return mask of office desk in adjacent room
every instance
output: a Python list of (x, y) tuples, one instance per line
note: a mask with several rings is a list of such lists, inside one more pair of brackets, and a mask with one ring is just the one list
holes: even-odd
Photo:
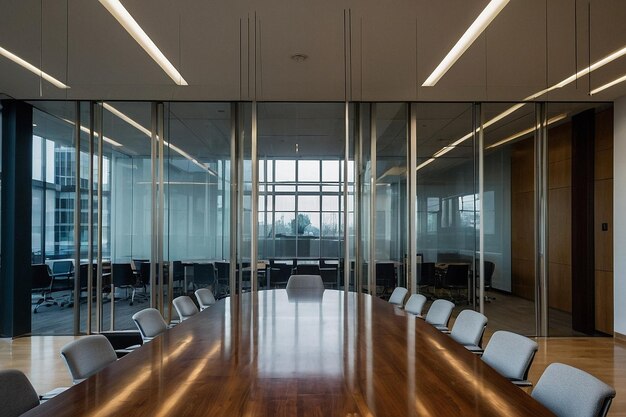
[(83, 382), (29, 412), (26, 416), (271, 416), (523, 416), (548, 416), (553, 415), (527, 394), (503, 378), (474, 355), (423, 321), (407, 314), (384, 301), (365, 294), (332, 290), (322, 292), (271, 290), (255, 292), (221, 300), (213, 306), (177, 326)]

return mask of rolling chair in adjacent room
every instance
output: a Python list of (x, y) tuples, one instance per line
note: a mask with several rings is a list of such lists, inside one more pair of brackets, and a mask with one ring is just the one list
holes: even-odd
[(521, 386), (530, 386), (532, 385), (528, 378), (528, 373), (538, 348), (538, 344), (534, 341), (524, 336), (514, 333), (506, 331), (496, 331), (491, 337), (482, 355), (482, 360), (516, 385)]
[(93, 335), (80, 338), (65, 345), (61, 350), (61, 355), (65, 361), (71, 376), (74, 384), (78, 384), (84, 380), (117, 360), (117, 355), (113, 347), (107, 338), (102, 335)]
[(215, 268), (217, 272), (216, 283), (216, 287), (214, 290), (214, 294), (218, 299), (226, 297), (230, 294), (230, 262), (215, 262)]
[(200, 307), (200, 311), (205, 309), (216, 303), (216, 300), (211, 290), (207, 288), (201, 288), (197, 290), (196, 289), (195, 294), (196, 298)]
[(213, 264), (209, 263), (195, 263), (193, 266), (194, 286), (196, 289), (201, 288), (207, 288), (213, 289), (215, 288), (216, 274), (215, 268)]
[(378, 292), (378, 288), (382, 287), (382, 292), (377, 295), (382, 297), (386, 297), (396, 286), (396, 271), (394, 263), (390, 262), (376, 262), (376, 286)]
[(399, 307), (403, 307), (404, 305), (404, 299), (405, 299), (408, 292), (407, 288), (401, 287), (396, 287), (389, 298), (388, 302)]
[[(469, 265), (465, 264), (449, 264), (446, 269), (445, 273), (443, 277), (442, 288), (449, 290), (450, 299), (455, 302), (461, 301), (468, 302), (468, 299), (460, 299), (461, 292), (464, 290), (469, 290), (468, 283)], [(455, 290), (457, 291), (459, 298), (455, 298), (451, 293)]]
[(411, 314), (421, 317), (423, 308), (427, 300), (425, 296), (421, 294), (412, 294), (407, 301), (404, 307), (405, 311)]
[(32, 313), (37, 313), (39, 308), (43, 306), (48, 307), (58, 304), (52, 296), (53, 277), (51, 275), (49, 267), (45, 264), (37, 264), (31, 266), (32, 276), (32, 293), (35, 306)]
[(426, 322), (432, 325), (439, 330), (444, 332), (448, 332), (448, 324), (453, 310), (455, 306), (452, 302), (442, 299), (438, 299), (433, 302), (429, 309), (425, 319)]
[(546, 368), (530, 395), (559, 417), (602, 417), (606, 416), (616, 392), (612, 387), (586, 372), (568, 365), (557, 363), (553, 363)]
[(158, 310), (153, 308), (147, 308), (136, 313), (132, 317), (132, 319), (136, 325), (142, 337), (143, 343), (146, 343), (167, 330), (168, 326)]
[(324, 285), (322, 279), (320, 275), (291, 275), (287, 283), (286, 288), (288, 290), (302, 289), (317, 290), (324, 290)]
[(486, 327), (488, 321), (487, 317), (480, 313), (470, 309), (461, 311), (457, 317), (451, 330), (450, 335), (454, 340), (474, 353), (482, 353), (482, 340)]
[(273, 288), (285, 288), (289, 279), (292, 274), (292, 266), (287, 264), (275, 263), (270, 267), (270, 286)]
[(423, 289), (430, 294), (429, 290), (432, 286), (433, 292), (436, 285), (436, 270), (434, 262), (426, 262), (420, 264), (420, 278), (417, 284), (417, 287), (421, 293)]
[(18, 417), (40, 404), (39, 397), (29, 380), (21, 371), (13, 369), (0, 370), (0, 414), (5, 417)]
[[(111, 265), (112, 279), (112, 286), (113, 284), (112, 292), (114, 298), (115, 294), (115, 289), (117, 288), (126, 290), (126, 295), (125, 299), (129, 299), (129, 305), (133, 305), (135, 299), (136, 287), (135, 289), (136, 279), (131, 266), (130, 263), (114, 263)], [(128, 296), (128, 289), (132, 290), (131, 297)]]
[(199, 313), (199, 311), (197, 307), (193, 301), (189, 296), (183, 295), (175, 298), (172, 302), (181, 322), (190, 318)]

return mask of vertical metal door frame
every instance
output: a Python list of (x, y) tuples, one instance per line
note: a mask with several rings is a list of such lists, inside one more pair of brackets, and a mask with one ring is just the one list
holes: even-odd
[[(96, 118), (98, 129), (97, 135), (98, 143), (98, 170), (97, 203), (97, 259), (96, 304), (97, 309), (96, 314), (97, 323), (96, 328), (98, 333), (102, 332), (103, 320), (103, 301), (102, 296), (103, 286), (102, 277), (103, 279), (102, 252), (102, 228), (103, 210), (102, 197), (103, 175), (103, 109), (102, 102), (98, 102), (96, 106)], [(111, 302), (114, 303), (114, 293), (111, 293)]]
[(229, 284), (231, 297), (236, 293), (236, 277), (237, 269), (239, 225), (238, 219), (239, 215), (238, 195), (239, 191), (238, 151), (239, 145), (239, 104), (235, 102), (231, 103), (230, 138), (230, 225)]
[(411, 294), (417, 293), (417, 279), (418, 275), (417, 262), (417, 235), (416, 231), (417, 217), (416, 207), (417, 189), (417, 103), (410, 103), (408, 114), (409, 118), (408, 123), (409, 139), (407, 144), (408, 158), (407, 183), (408, 220), (409, 232), (407, 237), (408, 239), (408, 260), (407, 283)]
[(93, 298), (93, 190), (94, 171), (93, 162), (94, 150), (95, 124), (96, 103), (92, 101), (90, 105), (89, 150), (88, 198), (88, 250), (87, 287), (87, 309), (86, 332), (89, 336), (92, 332)]
[[(484, 121), (483, 107), (479, 102), (474, 105), (474, 132), (478, 133), (478, 199), (478, 207), (474, 210), (478, 210), (479, 238), (479, 264), (478, 268), (479, 272), (479, 291), (478, 295), (479, 305), (479, 313), (484, 314), (485, 276), (484, 263), (484, 226), (485, 222), (484, 213), (484, 138), (483, 119)], [(472, 297), (472, 303), (475, 309), (476, 297)], [(476, 287), (474, 280), (472, 280), (472, 290)], [(474, 291), (470, 291), (471, 295)], [(475, 279), (475, 272), (473, 278)]]
[(536, 119), (534, 156), (535, 168), (535, 275), (536, 279), (535, 288), (535, 300), (537, 335), (543, 337), (548, 335), (548, 217), (547, 150), (547, 105), (543, 102), (535, 103), (535, 115)]
[(354, 183), (353, 187), (354, 193), (354, 217), (353, 222), (355, 241), (354, 286), (354, 291), (357, 292), (361, 291), (362, 285), (361, 261), (363, 258), (362, 248), (361, 225), (362, 212), (361, 207), (362, 192), (361, 188), (362, 184), (362, 172), (361, 168), (362, 158), (362, 138), (361, 115), (361, 103), (354, 103), (354, 128), (353, 132), (354, 142)]
[(164, 155), (165, 133), (165, 110), (164, 105), (161, 101), (157, 106), (157, 124), (158, 130), (157, 134), (159, 139), (158, 144), (158, 156), (157, 160), (158, 174), (157, 195), (158, 199), (157, 204), (157, 226), (153, 233), (156, 232), (157, 249), (156, 266), (156, 274), (152, 274), (157, 285), (158, 293), (158, 298), (157, 303), (163, 316), (165, 312), (164, 299), (165, 276), (164, 272)]
[(351, 262), (350, 257), (350, 246), (348, 216), (348, 195), (349, 191), (348, 184), (349, 151), (350, 127), (350, 117), (349, 113), (350, 103), (346, 100), (344, 108), (345, 123), (344, 150), (344, 160), (343, 191), (343, 208), (344, 242), (344, 289), (349, 288), (350, 280), (350, 266)]
[(370, 217), (369, 221), (370, 225), (370, 237), (368, 271), (368, 291), (372, 296), (376, 296), (376, 267), (375, 263), (376, 253), (376, 198), (377, 192), (376, 188), (377, 150), (377, 114), (376, 103), (371, 103), (370, 118)]
[(81, 293), (80, 276), (80, 261), (81, 237), (80, 233), (81, 209), (80, 171), (81, 125), (81, 102), (76, 100), (75, 105), (74, 145), (75, 153), (75, 189), (74, 212), (74, 285), (73, 296), (74, 300), (73, 311), (73, 332), (75, 336), (80, 333), (80, 297)]
[(258, 283), (257, 274), (258, 250), (258, 190), (259, 186), (258, 181), (258, 165), (257, 142), (257, 102), (253, 100), (252, 107), (251, 144), (251, 170), (252, 178), (251, 201), (251, 249), (250, 272), (250, 283), (252, 292), (256, 291)]
[[(157, 228), (157, 157), (158, 127), (158, 102), (152, 102), (151, 105), (151, 214), (151, 235)], [(154, 235), (151, 239), (150, 262), (150, 307), (158, 309), (155, 284), (155, 275), (157, 268), (156, 262), (158, 246)]]

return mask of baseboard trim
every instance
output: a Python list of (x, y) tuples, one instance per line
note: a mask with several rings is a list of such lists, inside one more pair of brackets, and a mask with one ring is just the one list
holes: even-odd
[(622, 343), (626, 343), (626, 335), (616, 332), (614, 332), (614, 336), (615, 340), (616, 340)]

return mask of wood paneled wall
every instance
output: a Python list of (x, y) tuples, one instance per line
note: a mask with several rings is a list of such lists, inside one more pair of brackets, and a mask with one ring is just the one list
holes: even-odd
[[(550, 129), (548, 134), (549, 250), (549, 307), (571, 313), (572, 288), (571, 281), (572, 267), (571, 248), (572, 230), (571, 209), (572, 175), (572, 125), (568, 122)], [(595, 189), (594, 193), (595, 277), (595, 322), (597, 330), (610, 334), (613, 330), (613, 134), (613, 110), (610, 108), (597, 113), (595, 117)], [(535, 300), (534, 251), (534, 146), (532, 137), (513, 144), (511, 155), (511, 222), (512, 294), (526, 299)], [(607, 223), (608, 230), (602, 231), (602, 223)]]
[(512, 147), (511, 156), (511, 276), (511, 289), (513, 294), (531, 300), (535, 299), (534, 262), (535, 247), (534, 240), (534, 165), (533, 161), (534, 149), (533, 139), (531, 138), (519, 142)]
[[(613, 320), (614, 316), (613, 301), (613, 157), (613, 109), (611, 108), (596, 114), (595, 135), (595, 178), (594, 218), (595, 250), (595, 325), (597, 330), (609, 334), (613, 334)], [(607, 225), (607, 231), (602, 230), (603, 223)]]
[(572, 123), (566, 123), (548, 130), (548, 230), (549, 234), (548, 245), (548, 302), (550, 307), (570, 313), (572, 305), (572, 249), (571, 244), (572, 232), (571, 228), (572, 216), (571, 204), (572, 188), (571, 174), (572, 166)]

